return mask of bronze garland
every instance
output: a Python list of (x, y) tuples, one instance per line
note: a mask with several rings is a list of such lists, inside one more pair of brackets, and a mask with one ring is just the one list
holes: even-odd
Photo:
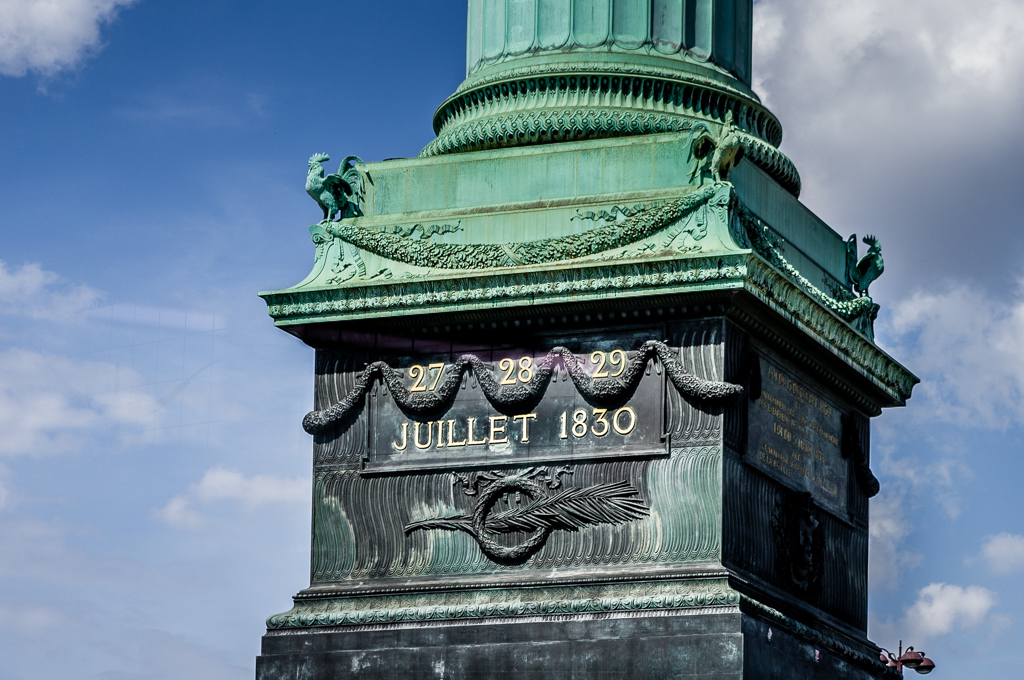
[(309, 412), (303, 420), (303, 430), (312, 435), (319, 434), (346, 417), (359, 405), (374, 383), (379, 379), (386, 385), (399, 407), (405, 412), (421, 416), (440, 412), (453, 401), (466, 371), (471, 369), (487, 399), (497, 408), (504, 411), (537, 400), (543, 393), (558, 363), (564, 367), (582, 396), (589, 401), (600, 403), (612, 402), (624, 397), (637, 387), (650, 359), (657, 357), (674, 385), (685, 396), (702, 401), (713, 402), (734, 398), (743, 393), (744, 387), (732, 383), (711, 381), (693, 375), (686, 371), (672, 350), (665, 343), (653, 340), (644, 342), (630, 361), (620, 377), (594, 379), (587, 374), (577, 357), (566, 347), (556, 347), (535, 361), (535, 370), (531, 381), (511, 386), (501, 386), (493, 368), (473, 354), (462, 355), (446, 370), (446, 374), (434, 391), (414, 394), (405, 386), (401, 374), (385, 362), (380, 361), (369, 364), (357, 379), (355, 387), (343, 400), (327, 409)]

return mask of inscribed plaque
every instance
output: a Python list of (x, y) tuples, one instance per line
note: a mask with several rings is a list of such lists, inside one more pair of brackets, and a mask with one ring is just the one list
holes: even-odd
[[(538, 463), (565, 460), (668, 454), (668, 444), (664, 429), (664, 370), (656, 360), (650, 360), (635, 389), (616, 401), (596, 403), (583, 397), (562, 363), (557, 360), (551, 378), (527, 408), (512, 411), (501, 410), (489, 401), (472, 370), (464, 376), (459, 390), (447, 410), (428, 419), (405, 413), (382, 383), (371, 394), (371, 427), (365, 471), (380, 471)], [(624, 373), (627, 364), (638, 357), (635, 347), (651, 335), (629, 333), (583, 338), (574, 354), (591, 380), (613, 380)], [(545, 351), (489, 351), (482, 358), (503, 388), (522, 388), (529, 384)], [(437, 387), (452, 368), (455, 356), (432, 355), (408, 358), (396, 367), (409, 391), (428, 391)], [(551, 346), (562, 344), (556, 337)]]
[(848, 464), (841, 452), (841, 414), (837, 408), (808, 385), (806, 380), (800, 379), (778, 365), (761, 357), (761, 395), (750, 407), (747, 460), (756, 467), (789, 486), (809, 492), (820, 505), (842, 516), (846, 511)]

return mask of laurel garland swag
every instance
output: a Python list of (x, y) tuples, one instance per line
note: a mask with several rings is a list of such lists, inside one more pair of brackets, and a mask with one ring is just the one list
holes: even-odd
[(670, 347), (660, 341), (647, 341), (638, 349), (621, 376), (597, 379), (590, 377), (577, 357), (566, 347), (555, 347), (546, 355), (536, 360), (534, 374), (530, 381), (512, 386), (501, 386), (490, 365), (472, 354), (461, 355), (449, 368), (433, 392), (411, 393), (404, 383), (400, 373), (383, 361), (374, 362), (367, 366), (357, 380), (354, 389), (340, 402), (326, 409), (310, 412), (303, 420), (303, 430), (312, 435), (319, 434), (351, 413), (362, 401), (367, 392), (377, 380), (382, 380), (401, 409), (409, 414), (426, 416), (439, 412), (454, 399), (466, 371), (472, 369), (486, 398), (498, 409), (507, 410), (532, 402), (543, 392), (551, 378), (557, 364), (562, 364), (584, 399), (598, 403), (615, 401), (636, 388), (650, 360), (657, 356), (674, 386), (685, 396), (705, 402), (715, 402), (734, 398), (743, 393), (744, 388), (739, 385), (702, 379), (687, 372)]
[(706, 185), (667, 204), (646, 209), (621, 222), (614, 222), (582, 233), (522, 243), (496, 244), (460, 244), (434, 243), (428, 240), (414, 240), (341, 222), (319, 225), (313, 229), (325, 229), (328, 233), (361, 249), (388, 259), (416, 266), (440, 269), (491, 269), (500, 267), (534, 265), (586, 257), (631, 244), (651, 236), (674, 221), (685, 217), (710, 201), (723, 183)]

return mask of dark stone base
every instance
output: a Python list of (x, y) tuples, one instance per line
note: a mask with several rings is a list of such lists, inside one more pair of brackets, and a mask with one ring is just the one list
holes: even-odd
[(587, 680), (595, 678), (620, 678), (634, 680), (694, 679), (698, 678), (788, 680), (803, 678), (866, 680), (879, 677), (820, 650), (816, 659), (814, 646), (776, 630), (768, 642), (768, 625), (749, 616), (734, 612), (626, 618), (604, 618), (439, 625), (348, 630), (329, 629), (321, 632), (269, 632), (262, 640), (262, 655), (257, 659), (257, 680), (339, 680), (345, 678), (402, 680), (529, 679)]

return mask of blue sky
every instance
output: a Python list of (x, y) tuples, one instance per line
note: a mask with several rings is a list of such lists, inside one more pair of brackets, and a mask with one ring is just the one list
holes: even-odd
[[(316, 150), (373, 160), (414, 155), (431, 140), (431, 113), (463, 78), (465, 13), (463, 0), (424, 3), (55, 0), (46, 14), (37, 0), (0, 2), (0, 506), (0, 654), (6, 678), (70, 677), (111, 679), (250, 678), (265, 617), (288, 608), (292, 594), (308, 583), (310, 441), (298, 426), (312, 399), (312, 351), (272, 326), (255, 292), (294, 284), (306, 274), (314, 256), (305, 227), (320, 215), (303, 190), (306, 160)], [(1024, 6), (1012, 0), (821, 1), (814, 12), (795, 0), (758, 0), (755, 12), (755, 88), (783, 122), (787, 150), (804, 176), (804, 201), (840, 233), (875, 233), (883, 243), (887, 272), (871, 289), (882, 306), (879, 342), (925, 380), (908, 407), (876, 420), (872, 454), (884, 491), (872, 504), (872, 636), (887, 647), (902, 638), (925, 648), (940, 666), (935, 677), (1014, 674), (1003, 663), (1020, 663), (1024, 522), (1019, 498), (1024, 380), (1024, 236), (1019, 229), (1024, 127)]]

